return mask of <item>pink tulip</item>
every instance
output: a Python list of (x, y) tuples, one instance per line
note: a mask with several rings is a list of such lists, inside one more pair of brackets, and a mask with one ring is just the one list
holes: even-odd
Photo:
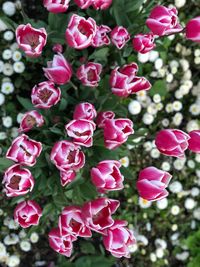
[(127, 141), (129, 135), (133, 134), (134, 132), (133, 128), (133, 124), (131, 120), (127, 119), (119, 118), (121, 119), (116, 119), (106, 120), (104, 126), (104, 139), (105, 147), (111, 150), (116, 148), (118, 147)]
[(70, 0), (43, 0), (43, 4), (45, 8), (46, 7), (49, 12), (56, 13), (61, 13), (65, 12), (68, 9)]
[(24, 201), (19, 203), (15, 209), (14, 212), (14, 220), (18, 223), (19, 223), (21, 227), (26, 228), (27, 228), (33, 225), (38, 225), (39, 223), (40, 218), (42, 215), (42, 210), (38, 204), (35, 201), (31, 200), (27, 200), (29, 201)]
[(19, 48), (20, 48), (24, 51), (27, 56), (32, 57), (38, 57), (41, 55), (43, 47), (46, 45), (47, 37), (47, 33), (45, 29), (45, 28), (36, 29), (31, 26), (31, 24), (27, 24), (27, 25), (22, 24), (18, 26), (16, 30), (16, 40), (18, 44)]
[(74, 1), (81, 9), (85, 9), (89, 8), (92, 4), (93, 0), (74, 0)]
[(53, 61), (48, 61), (47, 64), (47, 68), (43, 68), (44, 73), (47, 78), (51, 81), (57, 84), (61, 85), (65, 84), (70, 81), (72, 74), (72, 70), (71, 66), (62, 54), (57, 54), (53, 56)]
[(58, 169), (62, 171), (67, 171), (72, 170), (76, 171), (80, 169), (84, 166), (85, 162), (85, 156), (83, 152), (78, 148), (80, 148), (79, 146), (74, 144), (71, 142), (64, 140), (60, 141), (59, 141), (56, 143), (54, 145), (51, 152), (50, 158)]
[(112, 3), (112, 0), (93, 0), (93, 7), (97, 10), (101, 9), (102, 10), (108, 9)]
[(100, 47), (104, 45), (109, 45), (110, 43), (110, 39), (107, 34), (112, 31), (111, 30), (110, 27), (109, 27), (105, 25), (99, 25), (101, 26), (97, 26), (97, 29), (96, 34), (93, 39), (92, 42), (92, 46), (95, 47)]
[(112, 226), (114, 222), (114, 221), (111, 216), (116, 211), (120, 204), (118, 200), (109, 199), (105, 198), (98, 198), (100, 199), (93, 200), (88, 202), (84, 204), (83, 209), (83, 214), (86, 225), (92, 230), (101, 233), (107, 228)]
[(162, 170), (160, 170), (154, 167), (148, 167), (139, 172), (139, 177), (137, 183), (137, 187), (140, 197), (149, 201), (154, 201), (159, 200), (168, 196), (168, 193), (166, 189), (172, 177), (169, 173)]
[(123, 182), (124, 178), (119, 169), (121, 167), (121, 163), (119, 161), (111, 160), (104, 160), (106, 161), (101, 161), (97, 166), (92, 168), (91, 171), (91, 178), (93, 183), (97, 188), (99, 192), (103, 193), (107, 191), (121, 190), (124, 186), (123, 187)]
[(93, 120), (97, 115), (96, 109), (95, 109), (94, 105), (90, 104), (92, 103), (85, 102), (83, 103), (79, 103), (81, 104), (76, 105), (73, 116), (74, 121), (75, 120), (82, 119), (89, 120)]
[(132, 41), (133, 46), (134, 50), (135, 50), (140, 53), (144, 54), (154, 49), (156, 45), (155, 46), (154, 39), (154, 35), (152, 33), (148, 33), (146, 34), (139, 34), (135, 35)]
[(100, 75), (102, 71), (102, 65), (97, 63), (89, 62), (87, 64), (83, 65), (80, 66), (77, 71), (76, 75), (77, 77), (81, 82), (84, 86), (93, 87), (97, 87), (100, 80)]
[(52, 249), (62, 255), (67, 256), (65, 257), (70, 257), (72, 253), (73, 247), (73, 246), (72, 242), (76, 240), (76, 239), (74, 236), (70, 235), (64, 235), (66, 236), (61, 235), (60, 230), (59, 228), (53, 228), (50, 232), (48, 236), (49, 236), (49, 244)]
[(73, 181), (75, 180), (76, 176), (76, 172), (72, 170), (69, 170), (65, 171), (61, 171), (60, 174), (60, 178), (61, 184), (63, 187), (67, 185)]
[(137, 70), (138, 72), (138, 67), (136, 63), (130, 63), (120, 68), (120, 67), (115, 68), (111, 73), (110, 79), (110, 83), (111, 89), (113, 93), (114, 94), (120, 97), (127, 97), (131, 94), (144, 90), (150, 90), (151, 86), (150, 82), (144, 77), (140, 77), (136, 76)]
[(96, 123), (99, 128), (104, 128), (105, 124), (105, 121), (108, 119), (114, 119), (115, 115), (116, 114), (112, 111), (106, 111), (104, 112), (99, 112), (96, 119)]
[(184, 152), (188, 147), (188, 141), (190, 138), (190, 136), (182, 131), (181, 130), (173, 129), (164, 129), (166, 130), (161, 130), (156, 136), (155, 143), (158, 149), (161, 153), (165, 155), (170, 156), (181, 158), (184, 158)]
[(16, 162), (23, 165), (32, 166), (36, 164), (36, 160), (39, 156), (42, 150), (42, 145), (41, 143), (29, 138), (27, 135), (23, 134), (19, 136), (12, 142), (12, 143), (11, 147), (8, 150), (5, 157)]
[(90, 46), (94, 37), (96, 34), (96, 22), (91, 18), (86, 19), (83, 17), (73, 14), (66, 30), (66, 40), (69, 46), (70, 46), (76, 49), (82, 49), (86, 48)]
[(54, 45), (52, 49), (55, 53), (62, 53), (63, 51), (63, 46), (60, 44), (58, 43)]
[(167, 35), (180, 32), (182, 31), (182, 28), (178, 21), (178, 17), (177, 14), (178, 12), (176, 8), (175, 7), (169, 8), (159, 5), (155, 7), (154, 7), (150, 14), (150, 15), (146, 22), (147, 27), (156, 35), (161, 36)]
[(130, 256), (129, 246), (135, 245), (136, 241), (132, 231), (127, 228), (127, 222), (125, 221), (119, 220), (115, 220), (113, 225), (110, 227), (105, 231), (106, 235), (103, 236), (103, 242), (105, 247), (113, 256), (118, 258), (125, 257), (129, 258)]
[(54, 83), (50, 81), (44, 81), (46, 82), (42, 82), (37, 85), (34, 86), (32, 90), (31, 97), (33, 105), (37, 108), (44, 109), (48, 109), (57, 104), (60, 100), (61, 95), (61, 91), (60, 88), (57, 87), (56, 88)]
[(79, 237), (91, 237), (92, 235), (91, 231), (90, 230), (85, 224), (84, 220), (83, 219), (82, 211), (81, 207), (75, 206), (71, 206), (64, 208), (59, 218), (59, 227), (61, 232), (63, 236), (70, 235), (71, 235), (75, 237), (81, 236)]
[(8, 198), (9, 197), (14, 197), (24, 195), (31, 191), (33, 191), (32, 190), (34, 186), (34, 179), (31, 173), (28, 169), (20, 168), (20, 165), (16, 165), (18, 164), (12, 166), (5, 171), (2, 183), (3, 184), (5, 188), (4, 190)]
[(74, 143), (81, 146), (90, 147), (93, 145), (93, 134), (96, 127), (95, 123), (93, 121), (82, 119), (78, 119), (80, 120), (73, 120), (66, 125), (65, 128), (67, 132), (68, 136), (72, 137), (73, 139), (73, 143)]
[(190, 138), (188, 142), (189, 144), (188, 149), (192, 151), (192, 152), (199, 153), (200, 153), (200, 130), (194, 130), (189, 133)]
[(192, 19), (186, 24), (186, 38), (194, 42), (200, 43), (200, 16), (197, 17)]
[(116, 26), (111, 32), (111, 40), (114, 45), (119, 49), (122, 49), (130, 39), (130, 35), (127, 30), (127, 29), (121, 26)]
[(36, 111), (37, 110), (31, 110), (33, 111), (29, 111), (24, 114), (21, 121), (19, 131), (22, 132), (27, 132), (31, 130), (32, 128), (36, 127), (40, 127), (44, 124), (44, 120), (43, 116)]

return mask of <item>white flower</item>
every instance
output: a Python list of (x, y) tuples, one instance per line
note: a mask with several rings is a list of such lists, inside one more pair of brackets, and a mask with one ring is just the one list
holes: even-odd
[(179, 66), (179, 62), (177, 60), (173, 60), (169, 63), (170, 67), (171, 68), (175, 67), (178, 68)]
[(8, 60), (12, 58), (12, 51), (9, 49), (5, 49), (2, 54), (2, 58), (5, 60)]
[(129, 112), (133, 115), (135, 115), (140, 113), (142, 108), (140, 103), (136, 100), (133, 100), (129, 103), (128, 108)]
[(184, 168), (185, 164), (185, 159), (176, 159), (173, 163), (174, 168), (177, 170), (182, 170)]
[(177, 231), (178, 227), (178, 225), (177, 224), (173, 224), (171, 228), (173, 232), (174, 231)]
[(14, 87), (12, 83), (10, 82), (3, 82), (1, 86), (1, 92), (7, 95), (13, 93), (14, 89)]
[(180, 111), (182, 108), (183, 107), (181, 102), (179, 101), (174, 101), (172, 105), (173, 105), (173, 110), (176, 111)]
[(0, 243), (0, 256), (5, 256), (6, 254), (6, 249), (5, 245), (1, 242)]
[(13, 73), (14, 72), (13, 69), (12, 65), (9, 63), (5, 63), (4, 66), (3, 70), (3, 74), (7, 76), (11, 76)]
[(26, 233), (24, 229), (22, 229), (19, 233), (19, 237), (21, 238), (25, 238), (27, 234)]
[(188, 122), (186, 126), (187, 133), (188, 132), (195, 130), (199, 130), (200, 128), (199, 129), (199, 124), (197, 120), (192, 120)]
[(174, 40), (175, 38), (175, 34), (171, 35), (169, 35), (166, 37), (170, 40)]
[(0, 132), (0, 140), (4, 140), (8, 137), (7, 136), (6, 132)]
[(150, 253), (150, 259), (152, 262), (156, 262), (157, 260), (156, 254), (154, 253)]
[(142, 90), (144, 91), (140, 91), (136, 93), (137, 99), (139, 101), (144, 101), (145, 100), (147, 95), (146, 91)]
[(14, 234), (9, 234), (11, 235), (7, 235), (4, 239), (4, 244), (7, 245), (13, 245), (18, 243), (19, 242), (19, 238), (18, 235)]
[(187, 80), (191, 80), (192, 76), (192, 74), (191, 70), (186, 70), (188, 71), (184, 72), (184, 74), (182, 78), (182, 80), (186, 81)]
[(149, 53), (145, 53), (145, 54), (138, 53), (138, 58), (139, 62), (144, 63), (148, 62), (149, 58)]
[(8, 225), (9, 230), (10, 229), (14, 229), (15, 230), (19, 228), (19, 224), (12, 219), (10, 219)]
[(169, 113), (173, 112), (173, 105), (170, 103), (168, 103), (165, 108), (166, 112)]
[(162, 124), (164, 127), (168, 127), (169, 125), (169, 120), (166, 118), (162, 120)]
[(183, 70), (183, 71), (187, 71), (188, 70), (190, 65), (189, 66), (189, 61), (185, 59), (181, 59), (180, 62), (181, 66)]
[(33, 232), (30, 236), (30, 241), (33, 243), (37, 243), (39, 239), (39, 235), (35, 232)]
[(129, 166), (129, 162), (130, 162), (128, 157), (126, 156), (120, 159), (120, 161), (122, 166), (127, 167)]
[(164, 257), (164, 252), (162, 248), (157, 248), (156, 250), (156, 254), (157, 258), (161, 258), (160, 259)]
[(17, 117), (17, 121), (20, 125), (22, 119), (24, 115), (23, 113), (18, 113)]
[(197, 65), (200, 64), (200, 57), (195, 57), (194, 59), (194, 63)]
[(195, 197), (199, 196), (200, 191), (198, 187), (193, 187), (191, 190), (191, 194), (194, 198)]
[(151, 157), (155, 159), (159, 158), (160, 157), (160, 153), (158, 149), (157, 148), (153, 148), (150, 153)]
[(177, 253), (175, 256), (176, 259), (180, 261), (186, 261), (187, 260), (189, 256), (189, 252), (187, 251), (185, 251), (181, 253)]
[(161, 169), (165, 171), (170, 171), (171, 167), (169, 163), (170, 162), (163, 162), (161, 166)]
[(155, 244), (157, 248), (162, 248), (164, 251), (167, 247), (167, 242), (165, 240), (158, 238), (155, 240)]
[(13, 54), (12, 59), (16, 62), (20, 60), (21, 60), (22, 56), (21, 52), (19, 51), (15, 51)]
[(145, 113), (143, 116), (142, 121), (143, 119), (144, 124), (149, 125), (151, 125), (153, 123), (154, 119), (154, 118), (151, 114)]
[(179, 214), (180, 213), (180, 209), (178, 205), (173, 205), (171, 208), (171, 214), (175, 216)]
[(182, 184), (178, 181), (176, 181), (172, 182), (169, 186), (169, 190), (173, 193), (180, 193), (183, 189), (183, 188)]
[(181, 8), (182, 7), (186, 4), (186, 0), (175, 0), (175, 3), (174, 3), (177, 8)]
[(168, 205), (168, 201), (167, 198), (163, 198), (163, 199), (157, 201), (156, 204), (157, 208), (161, 210), (162, 210), (166, 209)]
[(151, 231), (152, 227), (151, 228), (151, 223), (149, 222), (147, 223), (146, 224), (146, 229), (149, 233)]
[(11, 130), (11, 134), (10, 134), (12, 138), (16, 138), (18, 135), (19, 134), (18, 129), (17, 127), (13, 127)]
[(189, 109), (189, 110), (192, 115), (199, 115), (200, 113), (200, 106), (194, 103), (194, 104), (191, 105)]
[(28, 241), (24, 240), (20, 242), (20, 247), (23, 251), (27, 252), (31, 250), (31, 243)]
[(179, 125), (181, 124), (183, 119), (183, 115), (179, 112), (175, 114), (173, 118), (173, 124), (177, 126), (181, 126)]
[(15, 14), (16, 10), (15, 4), (14, 3), (10, 1), (7, 1), (3, 3), (2, 8), (3, 12), (8, 16), (13, 16)]
[(143, 235), (139, 235), (135, 237), (137, 238), (136, 239), (139, 245), (140, 244), (142, 243), (143, 246), (147, 246), (148, 244), (149, 243), (147, 238)]
[(189, 168), (194, 169), (195, 167), (195, 162), (192, 160), (188, 160), (187, 165)]
[(9, 31), (5, 31), (3, 37), (6, 41), (9, 41), (13, 40), (14, 36), (14, 33), (12, 31), (8, 30)]
[(177, 43), (175, 49), (176, 52), (179, 53), (180, 53), (182, 49), (182, 45), (179, 43)]
[(4, 67), (4, 63), (1, 59), (0, 61), (0, 73), (3, 72)]
[(163, 60), (160, 58), (156, 59), (156, 60), (154, 64), (156, 70), (158, 70), (162, 68), (163, 64)]
[(10, 48), (13, 52), (17, 50), (18, 48), (19, 50), (19, 47), (17, 43), (16, 42), (14, 43), (10, 46)]
[(8, 259), (7, 263), (8, 267), (15, 267), (19, 265), (20, 261), (19, 257), (15, 255), (11, 255)]
[(159, 94), (155, 94), (153, 97), (154, 104), (155, 102), (156, 104), (161, 102), (161, 96)]
[(163, 103), (160, 103), (156, 104), (156, 107), (157, 111), (161, 111), (162, 110), (164, 106)]
[(181, 85), (179, 89), (182, 95), (187, 95), (189, 93), (190, 89), (188, 86), (183, 84), (184, 85)]
[(157, 51), (153, 50), (149, 52), (149, 61), (151, 62), (155, 62), (155, 60), (159, 57), (159, 53)]
[(151, 103), (147, 108), (147, 112), (152, 115), (156, 115), (157, 113), (157, 108), (155, 103)]
[(176, 99), (182, 99), (183, 98), (183, 94), (182, 94), (181, 90), (177, 90), (176, 92), (175, 90), (175, 95)]
[(140, 197), (139, 198), (139, 206), (142, 208), (149, 208), (151, 206), (151, 202), (147, 200)]
[(200, 163), (200, 154), (196, 154), (195, 157), (195, 161), (199, 163)]
[(132, 244), (134, 245), (130, 245), (128, 248), (130, 253), (132, 253), (136, 252), (138, 248), (137, 244)]
[(9, 116), (4, 117), (2, 118), (2, 122), (4, 127), (9, 128), (12, 126), (12, 118)]
[(169, 73), (168, 75), (167, 73), (166, 79), (167, 83), (171, 83), (172, 82), (174, 77), (173, 74)]
[(198, 208), (193, 211), (193, 215), (195, 219), (200, 220), (200, 208)]
[(25, 69), (25, 66), (23, 62), (19, 61), (20, 62), (16, 62), (13, 64), (13, 68), (16, 73), (23, 73)]
[(184, 205), (187, 210), (189, 210), (194, 209), (194, 208), (196, 205), (197, 203), (193, 200), (195, 199), (189, 198), (188, 197), (185, 201)]
[(195, 49), (194, 52), (194, 56), (196, 57), (200, 56), (200, 49)]
[(0, 94), (0, 106), (4, 104), (5, 100), (5, 96), (1, 93)]
[(147, 151), (151, 151), (152, 147), (152, 142), (150, 141), (148, 141), (144, 143), (143, 146), (146, 152)]

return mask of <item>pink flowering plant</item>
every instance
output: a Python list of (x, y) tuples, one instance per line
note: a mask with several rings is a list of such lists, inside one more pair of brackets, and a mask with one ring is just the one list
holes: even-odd
[[(29, 77), (25, 90), (18, 90), (17, 99), (23, 110), (16, 136), (8, 141), (4, 151), (5, 157), (1, 158), (0, 165), (3, 176), (2, 184), (3, 194), (12, 205), (14, 221), (21, 227), (29, 229), (29, 235), (34, 228), (43, 233), (51, 248), (55, 253), (52, 259), (55, 263), (56, 252), (64, 257), (58, 256), (58, 266), (84, 266), (88, 260), (88, 266), (111, 266), (116, 262), (126, 264), (137, 244), (137, 230), (129, 226), (133, 223), (126, 213), (126, 190), (138, 196), (145, 204), (170, 198), (168, 187), (173, 179), (173, 175), (159, 166), (159, 162), (153, 163), (141, 149), (145, 139), (154, 141), (154, 149), (164, 157), (182, 160), (200, 153), (200, 129), (192, 129), (188, 131), (175, 125), (158, 124), (149, 129), (146, 121), (152, 119), (143, 117), (145, 127), (141, 126), (140, 117), (130, 116), (127, 109), (136, 97), (161, 95), (165, 98), (165, 85), (161, 77), (150, 75), (148, 63), (139, 62), (138, 58), (153, 51), (161, 52), (168, 49), (170, 36), (176, 36), (191, 45), (200, 42), (200, 17), (189, 18), (185, 23), (181, 23), (177, 8), (166, 5), (139, 4), (140, 1), (84, 0), (58, 1), (44, 0), (41, 7), (45, 13), (44, 20), (31, 19), (24, 10), (23, 6), (19, 6), (23, 19), (18, 26), (10, 20), (8, 24), (15, 29), (16, 41), (30, 69)], [(128, 155), (134, 162), (128, 170), (123, 161)], [(130, 113), (135, 115), (134, 107)], [(90, 258), (86, 254), (93, 254)]]

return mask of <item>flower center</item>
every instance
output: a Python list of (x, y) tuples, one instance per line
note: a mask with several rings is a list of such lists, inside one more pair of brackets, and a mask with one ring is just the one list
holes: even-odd
[(38, 97), (43, 101), (41, 102), (47, 103), (49, 98), (50, 98), (53, 93), (46, 88), (44, 89), (38, 93)]
[(19, 190), (19, 182), (21, 181), (21, 177), (17, 175), (15, 175), (11, 178), (9, 186), (10, 188), (15, 190)]

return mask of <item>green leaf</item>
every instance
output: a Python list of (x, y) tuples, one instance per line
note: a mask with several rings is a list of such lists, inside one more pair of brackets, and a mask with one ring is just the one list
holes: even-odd
[(87, 241), (81, 241), (80, 244), (81, 251), (86, 254), (95, 254), (95, 248), (92, 243), (91, 243)]
[(159, 94), (160, 96), (165, 97), (167, 93), (167, 86), (165, 81), (163, 80), (157, 80), (153, 85), (149, 92), (151, 96), (154, 96), (155, 94)]
[(5, 158), (0, 158), (0, 172), (4, 172), (5, 170), (6, 169), (13, 165), (14, 164), (13, 161), (10, 160)]
[(22, 106), (27, 110), (31, 110), (35, 108), (34, 107), (29, 99), (19, 96), (17, 96), (17, 99)]

